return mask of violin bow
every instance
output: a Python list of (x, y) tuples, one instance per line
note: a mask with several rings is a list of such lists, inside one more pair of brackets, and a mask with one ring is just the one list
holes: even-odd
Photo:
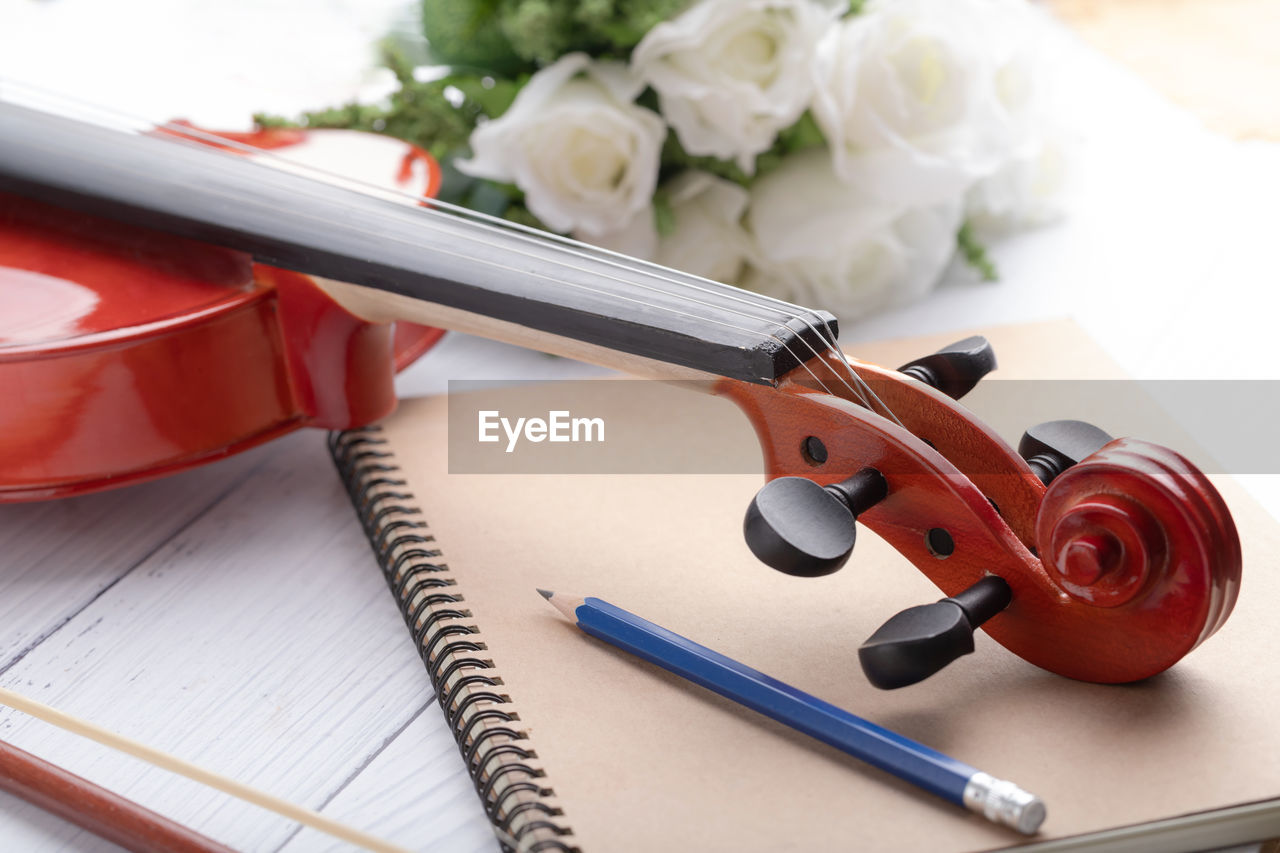
[(232, 849), (141, 805), (6, 742), (0, 741), (0, 789), (19, 797), (36, 806), (95, 835), (136, 853), (233, 853)]
[[(132, 850), (223, 853), (230, 849), (97, 785), (8, 744), (4, 744), (0, 756), (0, 787), (88, 830)], [(335, 820), (299, 804), (293, 803), (42, 703), (7, 688), (0, 688), (0, 704), (27, 714), (56, 727), (137, 758), (153, 766), (175, 773), (364, 849), (381, 853), (409, 853), (405, 848)]]

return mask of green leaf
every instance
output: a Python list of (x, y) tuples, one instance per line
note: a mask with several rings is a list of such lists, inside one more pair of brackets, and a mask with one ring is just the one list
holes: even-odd
[(657, 24), (672, 19), (691, 4), (688, 0), (578, 0), (577, 15), (589, 30), (612, 48), (610, 52), (625, 60), (633, 47)]
[(779, 134), (777, 144), (781, 146), (782, 152), (787, 154), (813, 147), (825, 146), (826, 140), (810, 111), (806, 111), (792, 126), (783, 130)]
[(983, 281), (992, 282), (998, 280), (998, 272), (994, 264), (988, 256), (986, 247), (982, 245), (974, 234), (970, 222), (964, 222), (957, 234), (957, 246), (963, 258), (981, 277)]
[(673, 233), (677, 225), (676, 218), (668, 193), (659, 190), (655, 195), (653, 201), (654, 225), (659, 237), (666, 237)]
[(508, 209), (503, 213), (503, 218), (513, 222), (546, 231), (551, 230), (535, 216), (521, 203), (512, 203)]
[(498, 0), (498, 25), (517, 56), (540, 65), (550, 64), (568, 52), (584, 51), (596, 59), (627, 59), (631, 50), (653, 26), (676, 15), (690, 4), (690, 0)]
[(529, 75), (522, 75), (516, 79), (496, 78), (488, 76), (461, 76), (448, 78), (451, 84), (457, 88), (489, 118), (496, 118), (502, 115), (510, 106), (521, 89), (527, 81)]
[(502, 0), (421, 0), (422, 26), (431, 57), (437, 64), (471, 66), (492, 73), (503, 74), (514, 73), (526, 65), (516, 54), (501, 27), (501, 14)]
[(662, 177), (667, 178), (687, 169), (695, 169), (709, 173), (745, 186), (750, 182), (751, 178), (734, 163), (713, 157), (691, 155), (683, 148), (676, 133), (668, 132), (661, 154), (661, 163)]
[(499, 217), (503, 216), (511, 206), (519, 192), (514, 186), (501, 184), (485, 180), (478, 180), (466, 198), (465, 206), (481, 213)]
[(748, 175), (736, 163), (712, 157), (691, 155), (683, 148), (676, 133), (668, 133), (661, 155), (662, 177), (669, 178), (686, 169), (695, 169), (707, 172), (745, 187), (750, 185), (752, 181), (776, 169), (788, 154), (825, 144), (825, 140), (811, 113), (807, 112), (792, 126), (781, 131), (770, 148), (756, 156), (754, 175)]
[(455, 166), (455, 162), (461, 155), (454, 155), (438, 159), (441, 170), (441, 182), (436, 198), (445, 203), (460, 205), (464, 204), (466, 197), (472, 190), (478, 179), (459, 171)]

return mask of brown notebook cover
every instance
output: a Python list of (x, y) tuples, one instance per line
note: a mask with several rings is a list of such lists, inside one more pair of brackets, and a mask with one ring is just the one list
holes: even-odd
[[(378, 428), (333, 437), (334, 452), (500, 836), (525, 850), (557, 844), (589, 851), (716, 850), (982, 850), (1075, 837), (1056, 849), (1195, 850), (1280, 834), (1280, 660), (1274, 652), (1274, 603), (1280, 600), (1278, 526), (1231, 482), (1220, 482), (1241, 531), (1246, 562), (1241, 597), (1226, 627), (1168, 672), (1137, 685), (1103, 686), (1070, 681), (1028, 665), (979, 633), (976, 651), (919, 685), (887, 693), (869, 686), (858, 669), (857, 645), (896, 611), (941, 597), (924, 577), (875, 536), (863, 530), (850, 563), (835, 575), (810, 580), (784, 576), (756, 562), (742, 541), (742, 514), (762, 481), (759, 472), (735, 474), (462, 474), (449, 472), (449, 398), (409, 399)], [(1049, 808), (1039, 837), (1028, 840), (578, 632), (537, 595), (535, 588), (600, 597), (846, 709), (1039, 794)], [(728, 402), (650, 383), (637, 395), (593, 394), (590, 383), (570, 383), (554, 399), (575, 411), (601, 416), (619, 434), (630, 424), (676, 455), (692, 435), (699, 452), (738, 459), (755, 444), (748, 422)], [(1115, 368), (1072, 323), (987, 329), (1007, 378), (1117, 376)], [(856, 356), (896, 365), (948, 342), (949, 337), (858, 346)], [(473, 423), (476, 402), (456, 395), (454, 428)]]

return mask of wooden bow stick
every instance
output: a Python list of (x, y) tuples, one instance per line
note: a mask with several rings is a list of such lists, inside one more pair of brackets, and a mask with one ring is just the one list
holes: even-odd
[[(0, 786), (73, 821), (87, 829), (134, 850), (177, 849), (219, 851), (226, 848), (118, 796), (17, 749), (6, 745), (3, 767), (13, 783)], [(130, 755), (152, 765), (203, 784), (334, 837), (379, 853), (410, 853), (406, 849), (311, 810), (196, 765), (155, 748), (123, 736), (39, 702), (7, 688), (0, 688), (0, 704), (21, 711), (59, 728)], [(168, 833), (175, 841), (182, 835), (189, 846), (155, 847), (155, 839), (148, 839), (144, 829)], [(9, 767), (17, 767), (23, 776), (10, 775)], [(111, 805), (123, 805), (126, 811), (112, 810)]]
[(0, 742), (0, 788), (96, 835), (137, 853), (235, 853), (232, 849), (125, 798), (7, 743)]

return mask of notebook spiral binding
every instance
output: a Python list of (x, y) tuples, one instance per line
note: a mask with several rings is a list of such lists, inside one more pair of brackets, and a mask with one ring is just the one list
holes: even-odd
[(510, 697), (499, 689), (503, 684), (475, 625), (464, 622), (472, 617), (432, 535), (403, 479), (377, 426), (329, 434), (328, 447), (387, 582), (403, 616), (484, 807), (505, 851), (578, 851), (566, 837), (571, 836), (542, 769), (530, 763), (538, 757), (529, 746)]

